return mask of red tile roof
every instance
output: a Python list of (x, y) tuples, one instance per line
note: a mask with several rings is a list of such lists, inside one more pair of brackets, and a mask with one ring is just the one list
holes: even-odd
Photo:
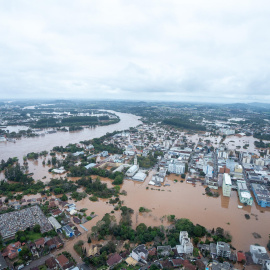
[(122, 258), (119, 254), (115, 253), (116, 254), (112, 254), (107, 261), (108, 266), (112, 266), (121, 262), (122, 260)]
[(40, 238), (41, 239), (38, 239), (35, 241), (35, 245), (38, 246), (36, 247), (43, 246), (45, 242), (44, 238)]
[(246, 257), (244, 253), (243, 252), (239, 252), (238, 250), (237, 255), (237, 261), (240, 262), (243, 260), (247, 261), (246, 260)]
[(57, 259), (57, 260), (61, 267), (65, 267), (63, 266), (69, 263), (69, 262), (68, 258), (64, 255), (62, 254), (58, 256)]

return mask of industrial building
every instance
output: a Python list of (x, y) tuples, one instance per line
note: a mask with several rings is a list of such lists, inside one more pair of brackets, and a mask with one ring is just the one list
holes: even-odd
[(253, 201), (252, 195), (250, 193), (247, 187), (246, 182), (241, 180), (237, 180), (237, 186), (239, 199), (241, 203), (249, 205), (252, 205)]
[(231, 195), (231, 190), (232, 184), (230, 175), (226, 173), (224, 173), (223, 178), (223, 182), (222, 186), (223, 196), (225, 196), (230, 197)]
[(139, 166), (138, 165), (134, 165), (130, 167), (126, 173), (126, 174), (128, 177), (132, 177), (138, 172), (139, 168)]
[(143, 182), (145, 179), (147, 175), (144, 173), (140, 171), (138, 171), (132, 178), (133, 180)]
[(85, 166), (86, 169), (90, 169), (96, 166), (96, 163), (91, 163)]
[(61, 228), (62, 226), (61, 227), (60, 223), (52, 216), (48, 218), (49, 221), (57, 233)]
[(270, 191), (265, 186), (258, 184), (252, 183), (251, 186), (253, 192), (257, 202), (261, 207), (270, 207)]
[(74, 236), (74, 232), (72, 228), (68, 225), (66, 225), (62, 227), (63, 230), (68, 237), (73, 237)]

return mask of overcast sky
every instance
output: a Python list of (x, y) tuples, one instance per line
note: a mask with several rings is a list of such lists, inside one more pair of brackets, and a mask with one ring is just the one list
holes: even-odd
[(253, 1), (243, 0), (174, 0), (142, 0), (102, 1), (62, 0), (30, 1), (0, 0), (0, 98), (74, 98), (189, 101), (232, 102), (270, 102), (270, 0)]

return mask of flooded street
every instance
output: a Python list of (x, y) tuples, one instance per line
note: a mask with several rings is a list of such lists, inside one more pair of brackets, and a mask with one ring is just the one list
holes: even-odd
[[(231, 198), (223, 197), (219, 189), (220, 197), (216, 198), (203, 195), (205, 191), (201, 184), (194, 186), (185, 182), (180, 182), (174, 183), (173, 180), (179, 178), (174, 175), (170, 175), (166, 182), (169, 186), (156, 187), (148, 186), (148, 180), (143, 183), (125, 180), (121, 190), (127, 191), (127, 196), (120, 195), (120, 199), (125, 202), (123, 203), (134, 210), (132, 217), (132, 225), (134, 230), (138, 224), (144, 223), (148, 226), (170, 225), (165, 216), (173, 214), (178, 218), (189, 218), (194, 224), (198, 223), (209, 229), (220, 227), (224, 228), (225, 231), (229, 231), (232, 236), (232, 245), (238, 250), (248, 250), (251, 243), (267, 246), (269, 231), (270, 209), (258, 207), (255, 203), (251, 206), (245, 206), (241, 209), (237, 208), (240, 204), (238, 197), (237, 192), (233, 190)], [(94, 212), (99, 216), (83, 225), (89, 230), (107, 213), (113, 211), (113, 206), (107, 203), (108, 200), (99, 199), (99, 202), (92, 202), (87, 198), (76, 203), (78, 209), (87, 208), (87, 214)], [(142, 206), (152, 211), (145, 213), (139, 213), (139, 208)], [(252, 234), (254, 232), (261, 235), (261, 239), (255, 239)], [(120, 221), (120, 211), (115, 211), (116, 220)], [(250, 214), (250, 219), (246, 221), (245, 214)], [(109, 183), (111, 181), (103, 179), (103, 182)]]
[[(258, 207), (255, 202), (252, 207), (248, 206), (238, 209), (239, 199), (236, 191), (233, 191), (231, 198), (221, 196), (217, 198), (210, 197), (203, 195), (204, 191), (204, 187), (200, 185), (193, 186), (184, 182), (173, 183), (173, 177), (165, 182), (171, 186), (156, 188), (155, 186), (152, 191), (150, 186), (147, 191), (147, 183), (138, 183), (126, 180), (122, 188), (127, 191), (128, 195), (120, 197), (127, 206), (132, 208), (135, 212), (133, 218), (133, 223), (134, 227), (140, 223), (144, 223), (148, 226), (166, 225), (168, 224), (164, 216), (173, 214), (178, 218), (189, 218), (194, 224), (198, 223), (209, 229), (220, 227), (224, 228), (225, 231), (229, 231), (233, 238), (232, 245), (239, 250), (248, 250), (250, 244), (257, 243), (266, 246), (268, 241), (270, 217), (270, 209)], [(146, 207), (152, 211), (148, 213), (140, 214), (138, 211), (141, 206)], [(259, 233), (262, 239), (255, 239), (251, 233)], [(245, 219), (245, 214), (250, 214), (250, 220)]]
[[(229, 135), (231, 136), (226, 136), (225, 140), (223, 142), (229, 151), (230, 150), (234, 150), (246, 152), (250, 152), (258, 154), (259, 152), (257, 148), (255, 147), (254, 142), (260, 140), (251, 136), (247, 136)], [(187, 139), (197, 144), (199, 142), (199, 138), (203, 139), (201, 140), (203, 141), (208, 140), (212, 143), (215, 148), (218, 147), (222, 139), (222, 136), (210, 136), (206, 133), (205, 135), (200, 134), (190, 135), (186, 135)], [(265, 142), (269, 142), (270, 141), (262, 140)], [(184, 135), (184, 133), (181, 134)], [(244, 147), (245, 145), (246, 149)]]

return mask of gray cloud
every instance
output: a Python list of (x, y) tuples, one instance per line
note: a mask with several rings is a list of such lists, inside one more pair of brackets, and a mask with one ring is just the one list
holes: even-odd
[(0, 20), (0, 97), (5, 98), (56, 98), (60, 97), (71, 98), (81, 97), (94, 98), (182, 100), (223, 102), (256, 101), (270, 102), (269, 80), (270, 38), (268, 27), (270, 23), (270, 1), (263, 0), (258, 4), (251, 0), (227, 1), (171, 0), (167, 1), (153, 0), (136, 2), (127, 0), (107, 1), (103, 0), (93, 1), (80, 0), (42, 1), (26, 0), (17, 2), (1, 1)]

